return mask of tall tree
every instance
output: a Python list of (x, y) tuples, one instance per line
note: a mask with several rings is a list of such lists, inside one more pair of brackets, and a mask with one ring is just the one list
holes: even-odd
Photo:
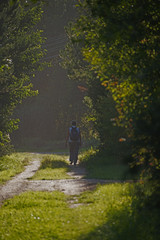
[(27, 98), (25, 97), (36, 95), (38, 91), (33, 91), (32, 88), (31, 78), (34, 74), (35, 70), (40, 69), (43, 65), (40, 60), (44, 54), (44, 50), (42, 50), (42, 44), (44, 40), (41, 36), (41, 31), (35, 28), (41, 18), (42, 14), (42, 5), (40, 1), (36, 3), (19, 1), (17, 0), (16, 1), (2, 0), (0, 3), (0, 23), (1, 21), (0, 30), (0, 57), (0, 125), (0, 155), (7, 153), (9, 145), (10, 140), (9, 135), (13, 130), (17, 128), (18, 119), (12, 119), (12, 114), (14, 109), (17, 104), (22, 102), (22, 99)]
[(145, 170), (153, 177), (159, 177), (159, 170), (160, 156), (158, 147), (160, 143), (160, 117), (159, 113), (160, 101), (160, 80), (159, 63), (160, 57), (159, 53), (160, 45), (159, 31), (160, 23), (160, 5), (159, 1), (135, 0), (112, 1), (108, 0), (85, 0), (78, 3), (81, 14), (74, 27), (74, 33), (77, 42), (83, 40), (84, 44), (81, 49), (83, 57), (102, 84), (111, 94), (115, 102), (117, 111), (119, 115), (116, 119), (117, 124), (123, 126), (126, 130), (133, 143), (133, 157), (136, 163), (144, 166)]
[[(159, 142), (160, 125), (158, 108), (160, 103), (159, 92), (160, 87), (159, 82), (160, 75), (159, 68), (159, 62), (160, 58), (158, 53), (160, 45), (159, 36), (160, 14), (160, 4), (156, 1), (118, 1), (114, 2), (101, 0), (103, 1), (85, 1), (90, 10), (93, 17), (98, 23), (100, 29), (92, 25), (92, 34), (90, 29), (85, 31), (85, 36), (89, 43), (83, 51), (86, 60), (90, 62), (100, 78), (104, 86), (109, 89), (116, 103), (119, 114), (118, 123), (125, 127), (134, 144), (133, 145), (134, 158), (138, 164), (143, 164), (147, 171), (156, 172), (159, 168), (159, 161), (160, 157), (158, 148)], [(93, 38), (94, 35), (98, 37)]]

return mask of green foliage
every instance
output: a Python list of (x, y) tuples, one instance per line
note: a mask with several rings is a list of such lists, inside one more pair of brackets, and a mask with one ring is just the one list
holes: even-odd
[(0, 211), (0, 238), (8, 240), (11, 239), (21, 239), (22, 237), (26, 239), (44, 239), (48, 240), (53, 239), (70, 240), (77, 239), (87, 240), (98, 239), (103, 240), (108, 239), (115, 240), (119, 239), (120, 240), (129, 239), (133, 240), (137, 239), (156, 240), (159, 235), (158, 218), (159, 220), (159, 212), (153, 211), (152, 212), (142, 207), (138, 209), (138, 203), (140, 199), (136, 197), (134, 185), (129, 184), (108, 184), (110, 185), (100, 186), (93, 192), (86, 192), (77, 197), (78, 203), (82, 204), (74, 208), (70, 208), (70, 200), (73, 200), (73, 197), (68, 197), (61, 193), (56, 191), (51, 193), (45, 192), (27, 192), (5, 202)]
[(99, 140), (101, 147), (105, 148), (111, 145), (115, 145), (124, 132), (118, 127), (114, 128), (111, 120), (117, 116), (117, 112), (115, 109), (115, 105), (111, 95), (109, 93), (101, 83), (100, 78), (97, 78), (94, 70), (91, 65), (84, 61), (83, 50), (85, 49), (85, 45), (87, 41), (85, 38), (85, 34), (83, 35), (84, 29), (80, 26), (87, 27), (80, 24), (84, 21), (90, 21), (87, 17), (82, 16), (82, 20), (78, 19), (76, 23), (74, 22), (70, 23), (66, 28), (66, 32), (68, 36), (68, 42), (64, 50), (61, 54), (62, 62), (62, 66), (67, 69), (68, 74), (69, 78), (79, 83), (79, 88), (82, 93), (84, 98), (84, 102), (87, 108), (84, 110), (86, 110), (82, 117), (82, 130), (83, 138), (90, 139), (94, 138)]
[(4, 148), (6, 151), (9, 144), (9, 133), (18, 128), (18, 120), (11, 118), (14, 109), (17, 104), (21, 103), (23, 99), (29, 96), (37, 95), (37, 91), (32, 90), (31, 77), (36, 70), (41, 68), (42, 64), (40, 60), (44, 54), (44, 50), (42, 48), (42, 44), (44, 40), (41, 36), (41, 30), (35, 30), (35, 27), (40, 20), (42, 13), (41, 6), (40, 2), (36, 4), (30, 3), (25, 5), (20, 1), (12, 1), (7, 0), (7, 1), (2, 0), (0, 4), (0, 20), (1, 24), (0, 29), (0, 47), (1, 45), (0, 52), (0, 98), (0, 156), (4, 154)]
[(158, 146), (160, 145), (159, 137), (160, 129), (159, 109), (160, 103), (160, 99), (159, 95), (160, 85), (159, 65), (160, 59), (158, 54), (160, 46), (159, 36), (160, 16), (160, 7), (157, 1), (121, 1), (85, 0), (79, 2), (78, 8), (80, 13), (79, 17), (73, 27), (72, 32), (74, 32), (72, 39), (77, 42), (83, 42), (81, 49), (82, 59), (87, 62), (88, 67), (105, 88), (107, 93), (109, 91), (115, 103), (118, 114), (114, 116), (117, 124), (124, 127), (128, 136), (132, 142), (132, 155), (137, 165), (142, 165), (148, 177), (156, 178), (156, 181), (160, 181), (159, 174), (159, 164), (160, 158)]

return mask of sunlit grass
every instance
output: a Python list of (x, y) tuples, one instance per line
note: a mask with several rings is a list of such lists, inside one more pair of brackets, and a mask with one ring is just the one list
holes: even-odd
[(76, 196), (81, 205), (75, 208), (70, 208), (70, 200), (72, 197), (67, 196), (62, 193), (56, 191), (51, 193), (45, 192), (27, 192), (13, 198), (13, 199), (6, 201), (0, 210), (0, 239), (11, 240), (21, 240), (25, 239), (30, 240), (80, 240), (122, 240), (126, 239), (135, 240), (141, 239), (150, 240), (157, 240), (158, 235), (156, 235), (158, 230), (156, 224), (158, 223), (159, 215), (158, 213), (137, 209), (137, 204), (138, 200), (134, 192), (134, 185), (130, 184), (109, 184), (111, 185), (99, 186), (94, 192), (86, 192), (79, 196)]
[(1, 184), (8, 180), (12, 177), (16, 175), (18, 173), (22, 172), (24, 170), (24, 166), (25, 166), (30, 163), (29, 162), (35, 158), (35, 155), (34, 155), (30, 153), (14, 153), (8, 156), (5, 156), (0, 158), (0, 184)]
[(40, 169), (38, 170), (32, 178), (32, 179), (37, 180), (48, 180), (63, 179), (67, 179), (71, 178), (67, 173), (69, 170), (69, 166), (67, 161), (67, 157), (63, 155), (45, 155), (42, 160)]

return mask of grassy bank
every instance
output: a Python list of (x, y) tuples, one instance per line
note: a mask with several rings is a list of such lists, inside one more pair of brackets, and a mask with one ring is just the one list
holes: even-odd
[(59, 192), (54, 192), (50, 193), (46, 192), (27, 192), (13, 198), (13, 199), (6, 201), (0, 210), (0, 239), (11, 240), (43, 240), (108, 240), (122, 240), (126, 239), (135, 240), (139, 240), (143, 239), (148, 240), (157, 240), (159, 235), (158, 224), (159, 216), (158, 212), (151, 212), (139, 206), (139, 200), (136, 196), (135, 192), (134, 185), (130, 184), (109, 184), (111, 185), (99, 186), (95, 191), (84, 193), (76, 197), (78, 202), (82, 204), (77, 207), (70, 209), (70, 202), (73, 197), (69, 197)]
[(82, 166), (86, 168), (88, 173), (86, 177), (88, 178), (92, 178), (116, 180), (131, 180), (139, 178), (138, 173), (132, 173), (128, 163), (125, 162), (121, 155), (117, 155), (119, 154), (117, 152), (116, 155), (108, 153), (109, 152), (104, 151), (100, 152), (91, 148), (91, 149), (82, 153), (79, 158), (80, 160), (80, 166)]

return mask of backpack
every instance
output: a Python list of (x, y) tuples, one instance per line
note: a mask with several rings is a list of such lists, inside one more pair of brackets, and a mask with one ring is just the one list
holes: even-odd
[(73, 141), (78, 141), (79, 139), (79, 129), (77, 127), (73, 128), (73, 126), (70, 130), (70, 140)]

